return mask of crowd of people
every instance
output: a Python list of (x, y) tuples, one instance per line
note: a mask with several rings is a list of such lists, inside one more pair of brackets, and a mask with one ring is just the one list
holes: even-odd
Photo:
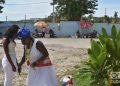
[[(39, 37), (45, 38), (45, 36), (47, 32), (47, 28), (45, 27), (41, 27), (43, 28), (39, 31), (36, 27), (35, 32), (36, 36)], [(53, 30), (51, 29), (49, 29), (48, 33), (50, 38), (52, 38), (56, 37), (56, 36)]]
[[(37, 37), (40, 37), (45, 38), (46, 33), (48, 33), (50, 38), (56, 38), (57, 37), (55, 33), (54, 34), (54, 30), (50, 28), (48, 30), (46, 27), (42, 27), (41, 31), (40, 29), (39, 31), (36, 27), (35, 32), (37, 33), (35, 33)], [(79, 32), (81, 31), (77, 30), (75, 36), (76, 34), (77, 38), (85, 38), (83, 37), (88, 38), (96, 38), (97, 36), (97, 32), (98, 31), (94, 30), (91, 32), (84, 34)]]
[(83, 37), (88, 38), (96, 38), (98, 33), (96, 32), (98, 31), (94, 30), (92, 32), (85, 34), (80, 34), (79, 29), (76, 33), (77, 38), (85, 38)]

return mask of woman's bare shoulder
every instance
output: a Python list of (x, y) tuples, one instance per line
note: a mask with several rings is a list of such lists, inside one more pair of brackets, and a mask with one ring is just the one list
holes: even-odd
[(7, 38), (3, 38), (1, 43), (4, 44), (10, 43), (9, 42), (9, 40)]

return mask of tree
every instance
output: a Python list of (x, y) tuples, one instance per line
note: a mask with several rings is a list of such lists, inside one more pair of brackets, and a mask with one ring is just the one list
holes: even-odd
[(118, 21), (118, 12), (115, 11), (114, 15), (115, 23), (119, 22)]
[[(5, 0), (0, 0), (0, 4), (1, 4), (5, 3)], [(0, 13), (2, 13), (2, 10), (3, 6), (0, 6)]]
[(60, 18), (62, 18), (73, 21), (76, 20), (80, 20), (81, 19), (83, 15), (88, 14), (92, 14), (96, 11), (93, 11), (97, 9), (96, 6), (98, 6), (97, 2), (99, 1), (95, 0), (53, 0), (53, 4), (52, 2), (51, 5), (56, 5), (55, 10), (56, 8), (56, 12)]

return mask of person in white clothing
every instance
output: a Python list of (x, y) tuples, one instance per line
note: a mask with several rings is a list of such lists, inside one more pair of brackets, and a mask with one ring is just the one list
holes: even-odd
[(36, 40), (33, 38), (32, 37), (30, 33), (29, 29), (22, 29), (18, 34), (21, 39), (21, 41), (24, 46), (24, 54), (22, 59), (20, 63), (19, 64), (19, 69), (21, 69), (22, 64), (26, 61), (29, 67), (27, 82), (27, 86), (58, 86), (57, 78), (52, 66), (51, 60), (50, 60), (48, 51), (47, 50), (42, 42), (38, 40)]
[(16, 57), (15, 48), (16, 43), (15, 42), (15, 38), (16, 38), (19, 27), (16, 25), (12, 25), (12, 26), (8, 28), (4, 35), (3, 44), (4, 53), (4, 57), (2, 59), (2, 64), (5, 75), (4, 86), (12, 86), (12, 81), (14, 76), (14, 72), (16, 72), (17, 68), (17, 61)]

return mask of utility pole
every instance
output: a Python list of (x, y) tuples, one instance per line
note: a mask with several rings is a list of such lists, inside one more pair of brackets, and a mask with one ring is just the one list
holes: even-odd
[(53, 23), (55, 23), (55, 15), (54, 4), (54, 0), (53, 1)]
[(25, 15), (25, 24), (26, 22), (26, 13)]
[(47, 15), (45, 15), (45, 22), (47, 22)]
[(104, 21), (106, 24), (106, 16), (107, 18), (106, 11), (106, 7), (105, 10)]
[(6, 17), (6, 24), (7, 22), (7, 15)]
[(25, 13), (25, 18), (24, 27), (22, 28), (25, 28), (26, 24), (26, 15)]
[(106, 14), (106, 7), (105, 9), (105, 16)]

